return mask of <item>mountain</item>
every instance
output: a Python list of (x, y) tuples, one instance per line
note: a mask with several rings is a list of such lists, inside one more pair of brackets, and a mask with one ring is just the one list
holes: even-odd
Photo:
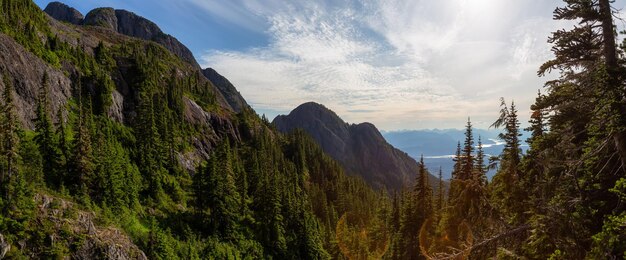
[(60, 3), (51, 3), (44, 12), (31, 0), (3, 0), (0, 4), (0, 93), (0, 184), (0, 259), (199, 259), (325, 259), (341, 257), (341, 247), (335, 242), (337, 222), (348, 213), (358, 215), (364, 223), (374, 220), (376, 207), (390, 202), (387, 197), (375, 191), (360, 178), (348, 176), (337, 162), (304, 133), (282, 134), (252, 110), (230, 81), (212, 69), (199, 67), (184, 45), (160, 30), (156, 24), (131, 12), (104, 7), (91, 10), (83, 20), (79, 11)]
[[(198, 64), (190, 50), (174, 37), (165, 33), (153, 22), (132, 12), (124, 10), (116, 10), (112, 8), (97, 8), (91, 11), (84, 17), (79, 11), (60, 2), (50, 2), (43, 11), (57, 20), (77, 25), (87, 25), (105, 28), (119, 33), (125, 35), (155, 42), (161, 45), (183, 60), (199, 68)], [(213, 83), (227, 100), (228, 103), (235, 112), (240, 112), (248, 106), (246, 102), (241, 95), (229, 81), (211, 68), (202, 70), (202, 74)]]
[(249, 105), (237, 90), (233, 84), (226, 78), (213, 69), (211, 68), (207, 68), (202, 71), (203, 75), (213, 83), (220, 91), (224, 96), (226, 100), (233, 110), (237, 112), (241, 112), (245, 109), (250, 109)]
[(66, 22), (77, 25), (85, 25), (96, 26), (104, 28), (126, 35), (156, 42), (160, 44), (185, 61), (199, 68), (198, 64), (190, 50), (171, 35), (163, 33), (161, 29), (156, 24), (151, 21), (126, 10), (116, 10), (112, 8), (97, 8), (88, 12), (85, 17), (77, 10), (62, 3), (58, 2), (50, 2), (44, 10), (50, 16), (60, 21)]
[(57, 20), (66, 22), (77, 25), (82, 23), (84, 16), (79, 11), (74, 8), (70, 7), (63, 3), (59, 2), (50, 2), (43, 11), (52, 17)]
[[(362, 177), (375, 188), (386, 188), (392, 190), (398, 190), (414, 181), (418, 168), (417, 162), (406, 153), (395, 148), (387, 142), (375, 126), (371, 123), (351, 124), (346, 123), (335, 113), (321, 104), (310, 102), (298, 106), (287, 115), (279, 115), (272, 122), (280, 132), (287, 133), (300, 128), (312, 136), (330, 156), (339, 161), (348, 173)], [(431, 184), (435, 184), (437, 180), (432, 174), (430, 178)]]

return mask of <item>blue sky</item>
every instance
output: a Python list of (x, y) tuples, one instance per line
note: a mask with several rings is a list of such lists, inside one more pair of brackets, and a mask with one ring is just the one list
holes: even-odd
[[(99, 1), (67, 0), (63, 2), (86, 14), (92, 8), (105, 6), (132, 11), (157, 23), (163, 31), (174, 36), (190, 48), (202, 67), (212, 67), (229, 79), (256, 110), (272, 118), (277, 114), (287, 113), (302, 102), (315, 101), (325, 105), (349, 122), (371, 122), (385, 130), (441, 128), (462, 128), (470, 115), (476, 127), (485, 128), (497, 117), (499, 97), (517, 101), (522, 121), (527, 121), (530, 106), (537, 92), (549, 78), (537, 78), (536, 73), (539, 66), (551, 57), (546, 39), (553, 30), (570, 27), (571, 23), (552, 20), (552, 10), (563, 2), (555, 0), (333, 0), (306, 1), (260, 0), (150, 0), (103, 0)], [(613, 6), (622, 10), (626, 0), (618, 0)], [(35, 0), (43, 9), (49, 1)]]

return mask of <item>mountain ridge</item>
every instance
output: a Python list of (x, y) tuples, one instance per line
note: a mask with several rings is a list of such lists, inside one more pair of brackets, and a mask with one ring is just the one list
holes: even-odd
[[(372, 217), (373, 210), (388, 199), (358, 178), (347, 176), (337, 162), (331, 158), (306, 134), (282, 135), (249, 107), (231, 82), (211, 69), (202, 70), (158, 42), (120, 33), (119, 24), (113, 20), (115, 8), (103, 8), (89, 15), (94, 26), (67, 22), (69, 6), (56, 4), (47, 9), (61, 20), (53, 18), (30, 0), (5, 0), (0, 6), (0, 87), (3, 91), (0, 124), (8, 126), (1, 129), (0, 138), (13, 137), (0, 150), (18, 156), (1, 156), (0, 164), (0, 258), (73, 258), (77, 259), (110, 258), (121, 259), (145, 256), (150, 259), (222, 259), (251, 257), (257, 259), (325, 259), (342, 257), (340, 250), (333, 240), (339, 217), (349, 212)], [(79, 223), (80, 229), (72, 229), (72, 223)]]
[[(279, 115), (272, 122), (280, 132), (287, 133), (299, 128), (310, 134), (323, 149), (327, 153), (340, 162), (346, 171), (350, 174), (363, 177), (369, 184), (376, 188), (385, 188), (389, 190), (399, 190), (412, 184), (418, 171), (418, 163), (406, 153), (394, 147), (387, 142), (379, 130), (372, 123), (366, 122), (358, 124), (350, 124), (345, 122), (334, 112), (323, 105), (313, 102), (305, 102), (294, 109), (287, 115)], [(431, 174), (428, 179), (432, 186), (436, 186), (438, 179)]]

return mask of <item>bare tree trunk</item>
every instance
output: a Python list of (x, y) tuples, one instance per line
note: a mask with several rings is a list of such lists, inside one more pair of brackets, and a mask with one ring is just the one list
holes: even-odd
[[(617, 59), (616, 46), (616, 42), (611, 8), (609, 0), (599, 0), (599, 9), (602, 20), (603, 51), (604, 55), (606, 68), (609, 76), (609, 88), (614, 88), (619, 94), (621, 91), (621, 97), (617, 96), (613, 108), (614, 112), (618, 114), (618, 126), (625, 127), (626, 121), (626, 100), (624, 100), (626, 90), (621, 86), (619, 76), (619, 67)], [(621, 130), (617, 133), (614, 133), (613, 137), (617, 150), (619, 154), (623, 171), (626, 171), (626, 130)]]

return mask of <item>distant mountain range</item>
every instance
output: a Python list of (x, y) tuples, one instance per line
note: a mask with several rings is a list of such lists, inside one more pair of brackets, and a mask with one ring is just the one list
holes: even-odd
[[(362, 176), (369, 184), (376, 188), (386, 188), (390, 190), (398, 190), (404, 185), (412, 183), (417, 173), (418, 163), (406, 153), (390, 145), (372, 123), (348, 124), (332, 111), (324, 106), (313, 102), (301, 104), (287, 115), (276, 116), (273, 123), (280, 132), (289, 132), (298, 128), (302, 129), (311, 135), (322, 147), (325, 152), (341, 163), (344, 168), (349, 174)], [(437, 178), (431, 175), (430, 179), (432, 184), (437, 183)]]
[[(425, 163), (431, 172), (436, 172), (441, 166), (444, 178), (449, 180), (453, 166), (453, 158), (458, 142), (464, 143), (465, 137), (465, 129), (435, 129), (433, 130), (417, 130), (385, 131), (381, 133), (387, 141), (392, 145), (405, 152), (416, 159), (423, 155)], [(501, 129), (473, 129), (475, 144), (476, 146), (479, 135), (481, 137), (484, 151), (487, 156), (500, 154), (503, 148), (503, 142), (497, 137)], [(520, 138), (524, 141), (527, 137), (527, 133), (524, 132)], [(495, 173), (495, 171), (490, 171), (487, 174), (490, 179)], [(522, 148), (524, 150), (528, 147), (524, 144)]]

